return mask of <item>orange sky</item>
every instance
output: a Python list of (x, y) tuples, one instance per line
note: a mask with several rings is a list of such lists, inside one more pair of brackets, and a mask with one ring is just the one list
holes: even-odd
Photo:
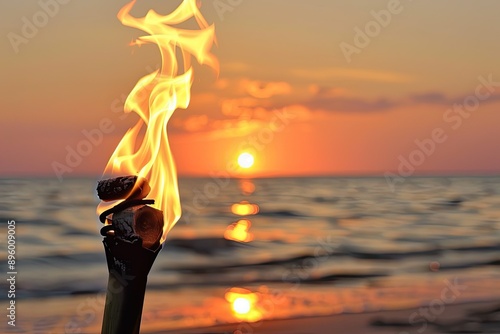
[[(246, 173), (251, 176), (311, 175), (409, 173), (497, 173), (500, 169), (500, 157), (496, 152), (499, 143), (500, 103), (500, 45), (497, 41), (500, 32), (499, 1), (399, 1), (377, 1), (290, 0), (214, 1), (202, 0), (202, 10), (208, 21), (215, 23), (219, 43), (214, 52), (222, 63), (218, 80), (211, 70), (196, 65), (191, 107), (176, 112), (169, 126), (172, 149), (181, 175), (206, 175), (233, 172), (230, 165), (244, 149), (255, 154), (256, 165)], [(156, 69), (160, 59), (155, 46), (132, 47), (127, 44), (142, 33), (121, 25), (115, 15), (127, 1), (47, 1), (44, 7), (37, 1), (5, 2), (1, 4), (0, 17), (3, 38), (1, 44), (1, 154), (0, 175), (55, 175), (54, 162), (69, 166), (63, 177), (101, 174), (112, 151), (127, 129), (137, 121), (137, 115), (122, 116), (122, 102), (139, 78)], [(140, 5), (167, 12), (180, 1), (144, 0)], [(89, 152), (68, 164), (68, 151), (83, 149), (93, 133)]]

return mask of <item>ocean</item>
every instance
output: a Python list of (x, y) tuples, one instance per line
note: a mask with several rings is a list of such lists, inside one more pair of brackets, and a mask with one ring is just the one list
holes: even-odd
[[(394, 189), (381, 177), (315, 177), (308, 178), (220, 179), (184, 178), (179, 179), (183, 216), (170, 233), (149, 275), (144, 320), (159, 317), (174, 329), (238, 321), (247, 321), (403, 308), (429, 304), (440, 299), (445, 287), (456, 286), (453, 303), (474, 301), (497, 300), (500, 296), (500, 177), (408, 177)], [(40, 178), (0, 180), (0, 226), (3, 241), (0, 250), (3, 272), (7, 274), (7, 222), (16, 221), (16, 295), (18, 328), (29, 328), (25, 332), (50, 333), (68, 333), (67, 322), (77, 322), (80, 333), (93, 332), (100, 324), (103, 292), (106, 288), (108, 276), (96, 208), (98, 201), (95, 190), (98, 178), (75, 178), (62, 181)], [(226, 293), (235, 287), (258, 296), (253, 316), (237, 314), (230, 308)], [(94, 298), (93, 318), (81, 312), (81, 301)], [(56, 309), (32, 310), (59, 301), (67, 307), (63, 316)], [(1, 291), (8, 291), (8, 282), (1, 280)], [(8, 293), (1, 293), (0, 301), (8, 303)], [(59, 315), (50, 321), (51, 312)]]

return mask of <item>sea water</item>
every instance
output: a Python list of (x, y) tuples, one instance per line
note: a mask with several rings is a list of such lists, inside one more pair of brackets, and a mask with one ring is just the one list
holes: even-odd
[[(274, 312), (280, 316), (345, 312), (356, 296), (351, 296), (348, 303), (339, 291), (356, 288), (364, 289), (364, 296), (359, 296), (359, 311), (366, 311), (388, 296), (367, 296), (370, 287), (393, 287), (392, 307), (409, 306), (407, 302), (422, 303), (430, 301), (447, 283), (439, 283), (436, 289), (428, 289), (429, 285), (458, 279), (470, 285), (468, 299), (497, 298), (500, 256), (500, 177), (422, 177), (405, 179), (394, 188), (383, 178), (372, 177), (360, 178), (314, 177), (310, 178), (226, 179), (182, 178), (179, 182), (183, 216), (169, 234), (149, 276), (148, 290), (213, 297), (232, 287), (241, 287), (261, 293), (276, 289), (293, 298), (287, 301), (299, 310), (295, 313), (282, 310)], [(92, 295), (105, 290), (108, 276), (96, 212), (98, 201), (95, 191), (97, 178), (77, 178), (60, 181), (46, 178), (0, 179), (0, 235), (7, 235), (7, 221), (16, 220), (17, 299), (21, 301), (79, 295)], [(247, 223), (251, 242), (238, 242), (224, 239), (225, 232), (243, 218)], [(8, 272), (6, 241), (0, 251), (3, 271)], [(255, 210), (235, 212), (234, 205), (252, 205)], [(2, 279), (2, 291), (8, 284)], [(6, 300), (8, 295), (2, 294), (0, 299)], [(402, 297), (406, 302), (398, 304)]]

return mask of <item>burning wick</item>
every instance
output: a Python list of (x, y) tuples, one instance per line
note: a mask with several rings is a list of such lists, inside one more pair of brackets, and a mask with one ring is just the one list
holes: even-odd
[(154, 251), (160, 246), (160, 242), (163, 232), (163, 215), (162, 211), (147, 206), (147, 204), (154, 204), (154, 200), (144, 200), (150, 191), (150, 187), (146, 179), (140, 179), (135, 176), (129, 176), (100, 181), (97, 188), (99, 198), (104, 201), (125, 200), (111, 209), (104, 211), (100, 216), (101, 223), (109, 223), (102, 230), (103, 236), (115, 237), (121, 241), (136, 242), (140, 242), (143, 247)]

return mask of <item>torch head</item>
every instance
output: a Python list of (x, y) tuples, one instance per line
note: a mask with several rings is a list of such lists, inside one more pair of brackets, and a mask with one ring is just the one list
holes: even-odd
[(154, 204), (154, 200), (147, 200), (143, 199), (147, 194), (150, 188), (149, 185), (145, 179), (139, 179), (133, 176), (130, 176), (100, 181), (98, 185), (98, 195), (104, 201), (109, 201), (123, 199), (119, 204), (101, 213), (100, 221), (108, 224), (101, 230), (101, 234), (107, 237), (130, 243), (140, 243), (142, 247), (150, 250), (155, 251), (160, 247), (164, 226), (164, 219), (163, 212), (147, 205)]

